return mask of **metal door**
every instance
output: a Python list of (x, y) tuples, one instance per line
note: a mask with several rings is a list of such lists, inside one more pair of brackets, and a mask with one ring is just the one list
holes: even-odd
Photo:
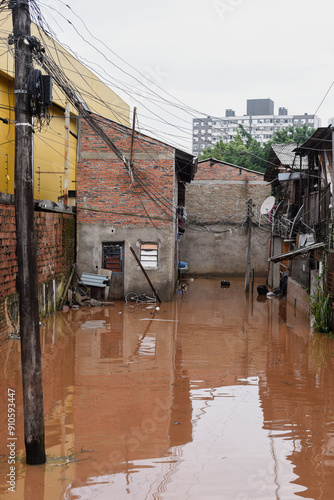
[(114, 243), (102, 243), (102, 264), (104, 269), (112, 270), (111, 285), (110, 294), (110, 298), (114, 300), (122, 300), (124, 295), (123, 287), (124, 279), (124, 242), (118, 242)]

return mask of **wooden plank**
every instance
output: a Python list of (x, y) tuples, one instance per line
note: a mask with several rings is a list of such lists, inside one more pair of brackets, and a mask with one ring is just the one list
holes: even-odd
[(75, 268), (75, 264), (74, 266), (73, 264), (72, 269), (69, 279), (65, 288), (63, 296), (60, 304), (58, 308), (58, 310), (61, 310), (63, 306), (66, 296), (67, 298), (67, 293), (74, 274)]
[[(112, 274), (112, 270), (102, 269), (103, 268), (98, 268), (97, 273), (99, 275), (104, 275), (108, 276), (111, 281)], [(105, 301), (108, 300), (108, 299), (110, 288), (109, 286), (106, 286), (104, 290), (104, 299)]]
[(154, 288), (146, 272), (136, 254), (132, 247), (130, 245), (130, 249), (134, 257), (141, 269), (150, 286), (150, 287), (157, 299), (160, 304), (162, 302)]

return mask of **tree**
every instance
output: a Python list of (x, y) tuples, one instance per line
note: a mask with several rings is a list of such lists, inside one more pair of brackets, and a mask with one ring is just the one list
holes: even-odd
[(316, 130), (308, 128), (306, 124), (304, 124), (300, 127), (296, 127), (291, 125), (281, 130), (275, 131), (272, 138), (269, 142), (272, 144), (287, 143), (298, 143), (299, 145), (306, 141), (314, 132)]
[(260, 172), (264, 172), (266, 167), (270, 150), (272, 144), (290, 143), (294, 142), (301, 144), (307, 140), (313, 133), (315, 129), (309, 129), (305, 123), (300, 127), (295, 127), (291, 125), (281, 130), (274, 132), (272, 139), (263, 145), (251, 136), (242, 125), (238, 125), (237, 135), (228, 143), (224, 143), (221, 138), (215, 146), (206, 148), (198, 159), (203, 160), (212, 157), (219, 160)]
[(247, 132), (242, 125), (239, 125), (236, 137), (228, 143), (224, 143), (221, 138), (213, 148), (209, 147), (204, 150), (199, 159), (202, 160), (212, 157), (222, 161), (253, 170), (257, 171), (264, 172), (267, 160), (266, 153), (262, 145)]
[(280, 130), (275, 131), (271, 140), (267, 142), (264, 146), (265, 150), (265, 155), (268, 159), (272, 143), (273, 144), (279, 144), (296, 143), (299, 145), (303, 144), (314, 132), (315, 128), (309, 129), (305, 123), (300, 127), (296, 127), (292, 125)]

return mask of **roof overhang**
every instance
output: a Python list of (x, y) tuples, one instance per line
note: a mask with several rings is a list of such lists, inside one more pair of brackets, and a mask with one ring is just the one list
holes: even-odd
[(305, 156), (316, 151), (323, 150), (323, 149), (327, 150), (331, 149), (332, 145), (332, 129), (331, 125), (327, 127), (321, 127), (315, 130), (315, 132), (302, 144), (293, 151), (297, 154), (301, 156)]
[(194, 156), (176, 148), (175, 153), (175, 158), (176, 172), (181, 181), (189, 183), (193, 180), (197, 171), (197, 167), (198, 159)]
[(268, 261), (275, 263), (286, 260), (290, 260), (296, 257), (312, 251), (315, 250), (325, 247), (325, 243), (321, 242), (322, 243), (318, 243), (299, 248), (289, 252), (269, 258)]
[(287, 172), (285, 173), (278, 173), (278, 181), (285, 181), (296, 180), (305, 179), (306, 177), (306, 173), (304, 172)]

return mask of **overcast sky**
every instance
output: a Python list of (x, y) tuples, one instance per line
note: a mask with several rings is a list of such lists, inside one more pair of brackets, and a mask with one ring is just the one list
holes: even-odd
[[(93, 2), (86, 0), (67, 0), (73, 11), (82, 18), (91, 32), (127, 62), (138, 69), (144, 78), (109, 52), (98, 42), (90, 37), (81, 21), (59, 0), (43, 0), (41, 7), (49, 23), (63, 43), (69, 44), (77, 54), (91, 61), (99, 62), (110, 76), (117, 78), (117, 85), (130, 84), (143, 90), (142, 83), (167, 99), (171, 100), (156, 84), (174, 96), (174, 104), (178, 104), (177, 99), (191, 108), (207, 115), (224, 116), (226, 108), (233, 108), (238, 116), (246, 113), (247, 98), (270, 98), (274, 101), (276, 114), (278, 107), (287, 107), (290, 114), (312, 114), (316, 111), (334, 79), (333, 62), (333, 2), (329, 0), (217, 0), (125, 0), (121, 1), (103, 0)], [(170, 134), (171, 139), (191, 148), (192, 119), (196, 112), (182, 112), (175, 106), (167, 109), (179, 119), (156, 107), (152, 100), (140, 99), (141, 105), (135, 102), (133, 93), (117, 91), (129, 104), (138, 106), (139, 122)], [(70, 19), (83, 36), (127, 72), (135, 75), (139, 83), (117, 69), (78, 37), (62, 16)], [(327, 126), (329, 117), (334, 116), (334, 85), (318, 112), (323, 126)], [(156, 114), (178, 127), (170, 128), (157, 120)], [(155, 121), (148, 122), (148, 108), (155, 113)]]

